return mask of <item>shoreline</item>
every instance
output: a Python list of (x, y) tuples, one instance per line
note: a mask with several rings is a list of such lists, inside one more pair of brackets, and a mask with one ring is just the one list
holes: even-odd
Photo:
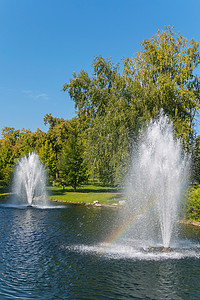
[(177, 222), (179, 222), (179, 223), (192, 226), (199, 227), (200, 227), (200, 222), (198, 221), (183, 220)]
[[(52, 199), (49, 198), (49, 201), (56, 203), (64, 204), (69, 205), (75, 205), (92, 207), (99, 208), (103, 207), (106, 208), (119, 208), (124, 206), (125, 202), (126, 201), (119, 201), (118, 203), (108, 204), (102, 204), (98, 202), (100, 201), (88, 202), (84, 202), (68, 201)], [(191, 226), (200, 227), (200, 221), (181, 220), (179, 220), (178, 223), (187, 225)], [(6, 201), (10, 195), (10, 193), (5, 193), (0, 195), (0, 201)]]
[(123, 204), (117, 203), (113, 203), (112, 205), (108, 204), (102, 204), (97, 201), (92, 202), (94, 203), (87, 202), (83, 202), (69, 201), (64, 201), (60, 200), (50, 199), (50, 201), (63, 204), (76, 205), (85, 206), (100, 207), (117, 208), (121, 207), (122, 205), (123, 207)]

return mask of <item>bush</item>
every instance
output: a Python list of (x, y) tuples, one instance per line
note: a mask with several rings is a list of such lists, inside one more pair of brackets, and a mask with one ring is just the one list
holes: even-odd
[(188, 191), (186, 204), (185, 207), (185, 211), (186, 215), (185, 215), (187, 219), (196, 221), (200, 221), (200, 185), (193, 187)]

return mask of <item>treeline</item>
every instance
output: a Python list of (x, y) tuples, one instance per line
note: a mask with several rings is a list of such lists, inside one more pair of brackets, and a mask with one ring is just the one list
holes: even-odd
[(2, 138), (0, 141), (0, 179), (2, 184), (9, 185), (12, 177), (14, 164), (18, 161), (18, 159), (25, 155), (27, 156), (30, 152), (34, 152), (38, 154), (41, 161), (46, 168), (48, 175), (48, 180), (49, 184), (71, 185), (75, 190), (79, 183), (87, 181), (87, 169), (83, 161), (84, 147), (84, 142), (81, 136), (80, 124), (77, 117), (70, 120), (66, 120), (58, 118), (54, 118), (50, 113), (44, 116), (44, 123), (49, 126), (47, 133), (43, 132), (39, 129), (33, 133), (29, 130), (15, 130), (14, 128), (6, 127), (2, 129)]
[(176, 34), (173, 28), (167, 27), (164, 31), (160, 31), (150, 39), (144, 40), (141, 51), (130, 58), (125, 58), (118, 64), (113, 63), (110, 59), (106, 59), (101, 56), (95, 58), (92, 65), (93, 71), (90, 75), (82, 69), (79, 74), (73, 74), (73, 78), (63, 86), (63, 91), (67, 91), (74, 102), (78, 117), (68, 120), (54, 118), (50, 113), (44, 117), (44, 121), (49, 127), (47, 134), (38, 129), (34, 134), (28, 130), (16, 130), (12, 128), (3, 128), (0, 144), (0, 179), (5, 182), (9, 181), (15, 161), (32, 151), (36, 152), (47, 169), (50, 183), (71, 184), (75, 190), (77, 185), (90, 179), (95, 180), (103, 184), (115, 185), (122, 184), (129, 166), (133, 141), (137, 138), (140, 131), (152, 118), (156, 118), (162, 108), (174, 125), (175, 134), (182, 139), (184, 147), (193, 154), (193, 179), (197, 184), (200, 180), (198, 171), (200, 164), (199, 139), (195, 132), (195, 123), (200, 105), (200, 80), (197, 72), (200, 61), (198, 43), (193, 40), (188, 41), (180, 34)]

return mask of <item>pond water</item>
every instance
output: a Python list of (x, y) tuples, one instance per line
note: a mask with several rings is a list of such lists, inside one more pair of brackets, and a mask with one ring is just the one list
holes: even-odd
[(181, 227), (180, 246), (170, 253), (152, 253), (133, 248), (133, 239), (123, 236), (111, 244), (105, 243), (117, 228), (117, 221), (118, 209), (71, 206), (56, 206), (43, 209), (35, 208), (21, 208), (0, 205), (0, 253), (1, 257), (0, 268), (0, 299), (177, 299), (199, 299), (200, 291), (200, 249), (199, 245), (200, 237), (200, 229), (193, 227)]

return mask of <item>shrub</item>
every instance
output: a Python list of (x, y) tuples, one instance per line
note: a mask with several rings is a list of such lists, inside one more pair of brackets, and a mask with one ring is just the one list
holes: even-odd
[(200, 185), (193, 187), (188, 191), (186, 204), (185, 205), (185, 214), (186, 218), (191, 220), (200, 221)]

